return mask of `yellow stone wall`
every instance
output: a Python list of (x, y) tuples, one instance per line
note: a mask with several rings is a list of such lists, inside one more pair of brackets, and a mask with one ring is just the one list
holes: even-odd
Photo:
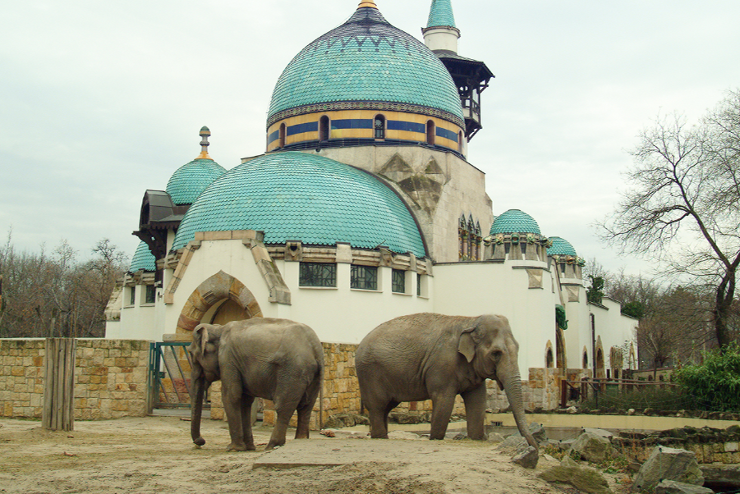
[[(75, 420), (108, 419), (129, 416), (146, 416), (147, 380), (149, 353), (149, 341), (79, 339), (76, 344), (75, 381)], [(0, 416), (18, 418), (42, 418), (43, 407), (45, 339), (27, 340), (0, 340)]]

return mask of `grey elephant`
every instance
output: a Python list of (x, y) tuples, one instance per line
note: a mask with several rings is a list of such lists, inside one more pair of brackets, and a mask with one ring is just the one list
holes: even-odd
[(518, 344), (512, 334), (507, 317), (487, 314), (479, 317), (450, 316), (428, 313), (422, 313), (399, 317), (381, 324), (363, 339), (356, 352), (356, 369), (363, 406), (369, 411), (371, 426), (371, 438), (387, 438), (388, 426), (388, 413), (401, 402), (432, 399), (431, 439), (444, 439), (456, 396), (461, 394), (466, 408), (468, 437), (472, 439), (485, 439), (484, 422), (486, 406), (486, 378), (493, 379), (505, 390), (519, 431), (534, 448), (538, 447), (526, 424), (518, 364)]
[(196, 445), (201, 446), (206, 443), (199, 432), (204, 394), (211, 383), (220, 379), (222, 383), (222, 397), (231, 439), (228, 451), (255, 450), (251, 424), (251, 407), (256, 396), (273, 401), (278, 416), (266, 450), (285, 444), (288, 422), (296, 410), (298, 415), (296, 439), (308, 438), (310, 417), (323, 378), (323, 348), (315, 332), (309, 326), (284, 319), (255, 318), (221, 325), (199, 324), (193, 332), (193, 341), (189, 348), (192, 359), (191, 388), (191, 436)]

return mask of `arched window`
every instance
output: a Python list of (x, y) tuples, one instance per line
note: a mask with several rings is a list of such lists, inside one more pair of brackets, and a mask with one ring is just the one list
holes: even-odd
[(384, 116), (379, 114), (375, 116), (374, 123), (374, 135), (375, 139), (385, 139), (385, 125), (386, 121)]
[(435, 143), (435, 125), (433, 121), (429, 120), (426, 125), (427, 144), (432, 145), (436, 144)]
[(583, 350), (582, 363), (582, 368), (584, 369), (588, 369), (588, 354), (586, 349)]
[(554, 366), (554, 357), (552, 348), (550, 344), (550, 342), (548, 342), (548, 346), (546, 352), (546, 368), (553, 368)]
[(319, 124), (319, 141), (328, 141), (330, 136), (329, 124), (330, 122), (328, 116), (321, 116)]
[(461, 130), (458, 134), (458, 151), (461, 153), (463, 153), (463, 134)]
[(279, 138), (280, 146), (281, 148), (285, 147), (286, 143), (286, 127), (284, 123), (283, 122), (280, 126), (279, 131)]

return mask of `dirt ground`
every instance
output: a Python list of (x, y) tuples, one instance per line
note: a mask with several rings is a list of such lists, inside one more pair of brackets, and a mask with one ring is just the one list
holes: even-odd
[[(0, 418), (0, 493), (133, 493), (168, 492), (205, 494), (238, 492), (271, 493), (322, 492), (339, 493), (478, 493), (489, 491), (504, 494), (579, 492), (568, 486), (553, 486), (537, 478), (535, 474), (558, 463), (555, 459), (543, 455), (536, 471), (527, 470), (510, 462), (510, 457), (497, 451), (494, 443), (464, 440), (427, 441), (409, 433), (393, 433), (397, 439), (369, 440), (362, 434), (337, 433), (333, 439), (312, 431), (311, 439), (297, 443), (296, 455), (305, 455), (299, 462), (317, 465), (286, 468), (252, 468), (257, 461), (271, 464), (271, 453), (264, 451), (271, 428), (255, 428), (256, 452), (225, 452), (229, 439), (225, 422), (204, 419), (201, 431), (208, 444), (199, 449), (192, 444), (189, 431), (190, 422), (178, 417), (148, 417), (76, 423), (74, 432), (49, 431), (42, 428), (40, 422)], [(617, 475), (608, 477), (614, 493), (624, 491), (619, 482), (625, 480)], [(328, 453), (337, 455), (337, 466), (316, 459)], [(288, 445), (275, 451), (284, 455), (292, 453), (290, 435)]]

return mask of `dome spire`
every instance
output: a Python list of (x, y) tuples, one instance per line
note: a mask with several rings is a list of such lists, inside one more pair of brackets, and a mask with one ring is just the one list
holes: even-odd
[(357, 9), (364, 8), (373, 8), (377, 9), (377, 7), (374, 1), (372, 0), (362, 0), (359, 5)]
[(425, 43), (429, 49), (436, 52), (441, 50), (452, 52), (456, 54), (458, 49), (458, 40), (460, 37), (460, 31), (455, 25), (454, 17), (451, 4), (451, 0), (432, 0), (427, 27), (422, 29)]
[(207, 126), (203, 126), (198, 134), (202, 137), (201, 144), (201, 154), (195, 159), (205, 159), (212, 160), (208, 153), (207, 149), (210, 144), (208, 141), (208, 137), (212, 134)]

